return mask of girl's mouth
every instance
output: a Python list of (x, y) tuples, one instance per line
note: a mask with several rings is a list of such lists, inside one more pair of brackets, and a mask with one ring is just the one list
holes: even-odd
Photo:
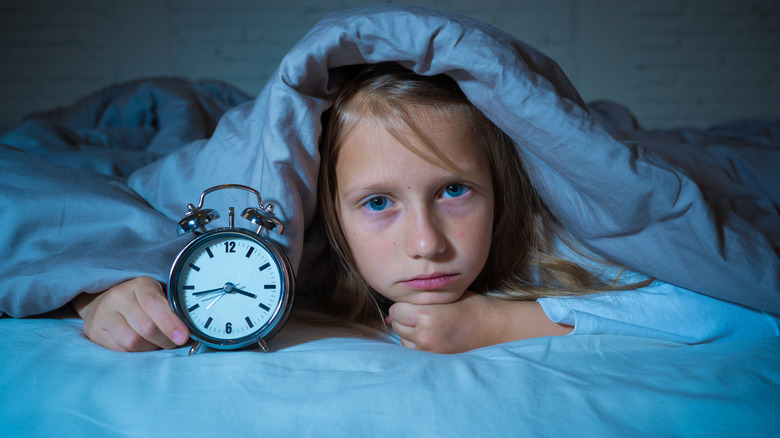
[(456, 274), (440, 274), (436, 273), (431, 275), (424, 275), (408, 280), (402, 281), (401, 284), (411, 289), (422, 290), (435, 290), (443, 288), (453, 283), (457, 279), (458, 275)]

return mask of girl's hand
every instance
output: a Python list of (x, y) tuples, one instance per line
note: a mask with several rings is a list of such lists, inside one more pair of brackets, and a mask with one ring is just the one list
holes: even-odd
[(538, 303), (529, 301), (512, 301), (466, 292), (459, 300), (448, 304), (420, 305), (398, 302), (391, 306), (387, 321), (400, 337), (403, 345), (410, 348), (439, 353), (459, 353), (486, 346), (528, 338), (568, 334), (573, 329), (569, 326), (560, 325), (549, 320)]
[(98, 344), (117, 351), (148, 351), (162, 348), (169, 349), (185, 344), (189, 336), (187, 328), (169, 307), (159, 282), (149, 277), (138, 277), (119, 284), (99, 294), (82, 294), (74, 298), (71, 304), (84, 321), (84, 333), (89, 339)]

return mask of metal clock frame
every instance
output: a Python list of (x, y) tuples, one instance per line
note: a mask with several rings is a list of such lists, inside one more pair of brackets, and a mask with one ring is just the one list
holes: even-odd
[[(256, 343), (264, 353), (270, 351), (266, 342), (281, 330), (286, 323), (291, 312), (294, 293), (294, 272), (287, 256), (277, 243), (261, 234), (265, 230), (275, 229), (280, 235), (283, 229), (282, 223), (275, 217), (273, 204), (263, 205), (259, 192), (247, 186), (236, 184), (227, 184), (212, 187), (202, 192), (198, 206), (188, 205), (189, 212), (178, 224), (179, 235), (192, 231), (199, 234), (196, 238), (188, 243), (178, 254), (169, 273), (167, 296), (172, 309), (181, 317), (191, 330), (191, 337), (197, 341), (190, 351), (190, 355), (196, 354), (203, 345), (217, 349), (230, 350), (244, 348)], [(187, 322), (191, 320), (179, 299), (179, 275), (184, 267), (182, 262), (201, 247), (218, 238), (231, 235), (250, 240), (268, 250), (281, 275), (280, 300), (270, 319), (250, 335), (235, 339), (217, 339), (203, 333), (193, 324)], [(258, 209), (248, 208), (242, 213), (242, 217), (257, 225), (258, 229), (254, 232), (234, 227), (234, 207), (229, 208), (229, 226), (206, 231), (205, 225), (220, 216), (214, 210), (202, 209), (206, 194), (223, 189), (242, 189), (257, 195)]]

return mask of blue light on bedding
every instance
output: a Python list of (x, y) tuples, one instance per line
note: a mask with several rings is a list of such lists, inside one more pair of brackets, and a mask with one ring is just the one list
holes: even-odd
[[(13, 317), (0, 318), (0, 431), (16, 436), (597, 436), (771, 436), (780, 426), (780, 340), (776, 315), (780, 313), (780, 137), (780, 122), (767, 122), (757, 131), (737, 122), (707, 130), (645, 131), (629, 121), (625, 108), (604, 102), (588, 107), (554, 61), (513, 37), (472, 19), (420, 8), (379, 6), (333, 14), (320, 21), (289, 54), (255, 100), (229, 85), (157, 78), (116, 85), (60, 110), (38, 114), (0, 139), (0, 248), (0, 313)], [(131, 354), (112, 352), (87, 340), (73, 314), (17, 319), (61, 308), (80, 292), (95, 293), (142, 274), (165, 282), (171, 263), (188, 238), (175, 235), (185, 205), (207, 188), (228, 182), (257, 187), (287, 227), (278, 242), (286, 248), (302, 283), (315, 280), (318, 233), (310, 228), (315, 212), (321, 114), (329, 108), (338, 77), (332, 69), (351, 64), (395, 60), (420, 74), (451, 74), (472, 102), (515, 140), (545, 201), (587, 249), (660, 281), (642, 291), (541, 300), (551, 319), (575, 325), (574, 335), (512, 342), (456, 355), (437, 355), (405, 349), (391, 336), (357, 325), (339, 328), (311, 326), (294, 319), (271, 341), (271, 355), (252, 350), (186, 356), (187, 349)], [(234, 204), (247, 205), (247, 199), (228, 199)]]
[(369, 436), (382, 437), (411, 436), (686, 436), (772, 436), (777, 428), (780, 410), (780, 337), (689, 346), (641, 337), (605, 335), (543, 338), (494, 346), (458, 355), (438, 355), (408, 350), (379, 333), (361, 326), (322, 329), (292, 321), (271, 343), (272, 354), (255, 351), (207, 353), (188, 358), (187, 349), (131, 354), (113, 353), (84, 339), (78, 319), (0, 319), (0, 425), (10, 436), (98, 436), (102, 437), (225, 436)]

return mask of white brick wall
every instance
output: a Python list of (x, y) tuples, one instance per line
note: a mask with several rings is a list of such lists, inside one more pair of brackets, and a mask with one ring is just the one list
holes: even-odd
[(672, 0), (654, 3), (626, 3), (626, 24), (633, 31), (627, 35), (625, 64), (627, 99), (637, 113), (659, 125), (667, 125), (681, 122), (698, 125), (736, 117), (780, 118), (780, 1), (744, 1)]
[[(780, 118), (780, 3), (776, 0), (480, 0), (429, 0), (404, 2), (444, 9), (485, 20), (521, 38), (558, 60), (586, 100), (609, 98), (631, 107), (645, 127), (704, 126), (738, 117)], [(317, 20), (330, 11), (376, 2), (353, 0), (325, 1), (169, 0), (1, 0), (0, 11), (0, 132), (13, 128), (24, 114), (67, 104), (89, 92), (120, 81), (148, 76), (173, 75), (195, 79), (214, 78), (233, 83), (251, 93), (257, 93), (283, 56)]]

